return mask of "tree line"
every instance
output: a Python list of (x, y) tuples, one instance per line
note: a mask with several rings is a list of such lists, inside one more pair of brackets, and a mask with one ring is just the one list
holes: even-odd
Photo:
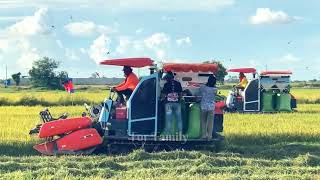
[[(58, 68), (60, 64), (60, 62), (48, 57), (44, 57), (40, 59), (33, 62), (32, 68), (30, 69), (28, 73), (30, 78), (30, 81), (33, 87), (44, 87), (50, 89), (63, 89), (63, 83), (68, 77), (68, 73), (65, 71), (57, 71)], [(223, 84), (225, 76), (227, 75), (226, 69), (221, 62), (212, 60), (213, 61), (206, 61), (202, 63), (216, 63), (218, 66), (218, 70), (215, 75), (217, 79), (217, 81)], [(19, 86), (21, 77), (21, 73), (19, 72), (20, 73), (12, 74), (12, 78), (15, 82), (17, 86)]]

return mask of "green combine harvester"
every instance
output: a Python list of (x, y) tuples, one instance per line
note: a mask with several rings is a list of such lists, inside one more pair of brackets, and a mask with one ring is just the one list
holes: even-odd
[(290, 92), (290, 77), (293, 73), (289, 71), (266, 71), (262, 72), (258, 75), (255, 68), (238, 68), (236, 69), (229, 69), (228, 72), (232, 72), (248, 74), (252, 74), (253, 78), (249, 81), (247, 86), (242, 90), (235, 88), (230, 92), (227, 98), (226, 103), (227, 107), (227, 111), (232, 112), (243, 112), (256, 113), (263, 112), (267, 113), (286, 112), (293, 112), (297, 107), (297, 103), (296, 99)]

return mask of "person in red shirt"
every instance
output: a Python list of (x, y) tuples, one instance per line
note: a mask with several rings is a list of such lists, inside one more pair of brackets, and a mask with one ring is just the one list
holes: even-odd
[(126, 99), (130, 99), (129, 98), (139, 82), (139, 80), (137, 76), (132, 72), (132, 68), (128, 66), (124, 66), (123, 71), (126, 78), (125, 77), (125, 81), (116, 86), (117, 87), (112, 88), (112, 91), (117, 92), (118, 95), (120, 99), (120, 102), (123, 103), (125, 102), (124, 96), (126, 96)]
[(214, 116), (214, 121), (213, 126), (212, 137), (215, 139), (223, 139), (223, 135), (222, 137), (219, 133), (223, 132), (223, 125), (224, 117), (224, 113), (223, 109), (224, 109), (226, 105), (224, 101), (220, 101), (215, 103)]

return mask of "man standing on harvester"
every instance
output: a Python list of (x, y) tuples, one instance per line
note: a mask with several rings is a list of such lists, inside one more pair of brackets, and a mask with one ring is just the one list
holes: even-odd
[(124, 96), (126, 96), (126, 99), (130, 99), (129, 98), (139, 82), (139, 80), (135, 74), (133, 72), (132, 68), (128, 66), (124, 66), (123, 69), (124, 74), (126, 78), (125, 81), (113, 88), (112, 87), (112, 91), (118, 92), (117, 93), (119, 97), (121, 102), (123, 105), (125, 101)]
[(178, 127), (179, 134), (183, 134), (182, 133), (183, 124), (182, 126), (181, 106), (180, 101), (182, 92), (182, 88), (181, 83), (175, 80), (174, 81), (174, 76), (172, 72), (168, 71), (165, 77), (166, 81), (167, 81), (164, 85), (162, 93), (163, 93), (166, 99), (165, 100), (165, 114), (166, 112), (165, 121), (165, 134), (171, 134), (172, 130), (172, 123), (173, 117), (175, 114), (175, 117)]

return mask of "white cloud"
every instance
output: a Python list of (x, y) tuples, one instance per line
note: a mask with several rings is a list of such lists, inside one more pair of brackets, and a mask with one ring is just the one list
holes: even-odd
[(17, 61), (17, 65), (21, 67), (22, 68), (31, 68), (34, 61), (39, 59), (40, 57), (40, 55), (36, 52), (32, 52), (32, 51), (30, 52), (24, 52)]
[(27, 73), (27, 70), (31, 67), (33, 62), (38, 59), (42, 57), (43, 55), (58, 59), (62, 58), (65, 59), (64, 52), (64, 48), (62, 43), (58, 38), (57, 40), (55, 34), (56, 33), (52, 32), (50, 15), (47, 8), (40, 8), (35, 11), (31, 16), (26, 16), (21, 20), (0, 30), (0, 53), (3, 58), (3, 62), (8, 65), (8, 68), (15, 71), (19, 71), (23, 73)]
[(61, 40), (56, 40), (56, 42), (59, 48), (64, 48), (63, 44)]
[(80, 52), (83, 54), (87, 54), (87, 50), (84, 48), (80, 48)]
[(190, 37), (184, 37), (186, 38), (181, 38), (176, 40), (176, 42), (179, 46), (182, 45), (189, 45), (190, 46), (192, 44), (191, 39)]
[(4, 39), (0, 39), (0, 52), (3, 51), (7, 50), (8, 48), (8, 41)]
[(30, 37), (34, 36), (39, 38), (39, 35), (46, 35), (53, 34), (52, 31), (51, 19), (49, 18), (48, 9), (46, 8), (41, 8), (37, 10), (36, 10), (34, 14), (31, 16), (26, 16), (21, 20), (11, 25), (4, 28), (5, 29), (0, 29), (0, 38), (8, 40), (9, 39), (18, 39), (23, 38)]
[(98, 0), (90, 0), (92, 1), (84, 0), (57, 0), (53, 1), (49, 0), (41, 0), (37, 1), (33, 0), (0, 0), (0, 8), (14, 8), (37, 7), (47, 7), (65, 9), (75, 9), (92, 7), (97, 8), (108, 8), (112, 7), (112, 11), (120, 11), (124, 12), (131, 11), (143, 11), (141, 10), (150, 11), (208, 11), (210, 12), (215, 10), (233, 5), (235, 2), (235, 0), (203, 0), (199, 2), (198, 0), (187, 0), (189, 1), (181, 0), (174, 0), (176, 1), (168, 0), (157, 1), (143, 0), (136, 1), (134, 0), (110, 0), (106, 1)]
[(69, 1), (61, 0), (57, 0), (53, 1), (49, 0), (42, 0), (38, 1), (32, 0), (1, 0), (0, 3), (0, 8), (17, 8), (36, 7), (38, 8), (43, 7), (49, 7), (47, 6), (54, 7), (58, 7), (63, 8), (63, 7), (75, 5), (77, 1), (79, 1), (79, 4), (77, 5), (89, 4), (89, 2), (85, 0), (68, 0)]
[(0, 16), (0, 21), (16, 21), (21, 20), (27, 17), (25, 16)]
[(188, 60), (184, 58), (176, 58), (174, 59), (162, 59), (163, 61), (161, 62), (168, 63), (184, 63), (188, 62)]
[(65, 50), (65, 55), (68, 59), (73, 60), (77, 60), (75, 61), (80, 60), (80, 58), (76, 53), (74, 50), (67, 48)]
[(156, 56), (160, 59), (164, 59), (167, 53), (166, 54), (165, 48), (166, 50), (169, 46), (170, 41), (170, 37), (166, 34), (161, 32), (162, 33), (156, 33), (152, 35), (144, 40), (144, 45), (148, 48), (155, 52)]
[(102, 25), (98, 25), (91, 21), (83, 21), (79, 22), (75, 22), (65, 25), (65, 29), (67, 29), (70, 34), (76, 36), (89, 36), (94, 34), (95, 33), (99, 33), (104, 34), (111, 33), (116, 31), (115, 28)]
[(175, 21), (177, 19), (174, 17), (166, 16), (162, 16), (161, 19), (162, 21), (171, 22)]
[(288, 65), (288, 64), (300, 62), (302, 60), (298, 57), (297, 57), (290, 53), (289, 53), (285, 55), (279, 59), (279, 62), (282, 64)]
[(143, 28), (140, 28), (135, 31), (136, 34), (140, 34), (144, 31)]
[(148, 38), (144, 40), (145, 45), (149, 48), (155, 48), (165, 44), (169, 42), (170, 39), (167, 34), (163, 33), (156, 33), (152, 35)]
[(80, 22), (76, 22), (65, 25), (65, 27), (69, 32), (71, 34), (75, 36), (88, 36), (93, 34), (95, 30), (96, 26), (95, 23), (94, 23), (90, 21), (84, 21)]
[(43, 34), (47, 34), (51, 33), (51, 26), (49, 22), (50, 22), (48, 15), (48, 9), (46, 8), (41, 8), (35, 12), (33, 16), (28, 16), (24, 18), (24, 19), (9, 27), (5, 30), (9, 35), (18, 36), (29, 36)]
[(166, 51), (163, 49), (157, 49), (156, 52), (157, 58), (160, 58), (158, 59), (163, 60), (166, 56)]
[[(34, 47), (30, 44), (30, 40), (27, 38), (22, 37), (18, 38), (13, 38), (7, 37), (9, 38), (0, 40), (0, 51), (4, 58), (6, 58), (6, 64), (7, 64), (17, 70), (20, 68), (21, 69), (31, 68), (33, 61), (34, 61), (40, 58), (39, 51), (38, 53), (38, 48)], [(9, 56), (10, 60), (7, 59)]]
[(144, 49), (144, 42), (139, 40), (134, 40), (136, 41), (133, 41), (132, 45), (133, 43), (133, 46), (134, 50), (141, 51)]
[(251, 59), (250, 61), (249, 59), (249, 67), (255, 68), (257, 71), (262, 70), (266, 69), (265, 68), (265, 65), (261, 63), (263, 62), (260, 61), (255, 59)]
[(234, 4), (234, 0), (203, 0), (199, 2), (198, 0), (187, 0), (189, 1), (181, 0), (177, 0), (173, 1), (169, 0), (157, 1), (153, 1), (143, 0), (145, 1), (140, 1), (140, 3), (138, 3), (138, 6), (134, 6), (134, 3), (130, 4), (132, 5), (138, 9), (139, 9), (139, 4), (141, 8), (148, 9), (155, 11), (214, 11), (220, 8), (230, 6)]
[(285, 24), (290, 23), (299, 19), (301, 18), (297, 17), (292, 17), (286, 14), (285, 12), (281, 11), (274, 11), (268, 8), (259, 8), (256, 10), (256, 14), (251, 17), (250, 18), (249, 20), (251, 24), (255, 25), (268, 24)]
[(257, 68), (257, 67), (261, 67), (262, 66), (261, 62), (260, 62), (256, 60), (249, 60), (249, 63), (250, 67)]
[(53, 32), (51, 20), (49, 12), (47, 8), (41, 8), (36, 10), (33, 15), (25, 17), (21, 20), (0, 30), (0, 50), (5, 60), (5, 62), (11, 70), (19, 71), (26, 74), (28, 70), (32, 67), (32, 63), (37, 60), (43, 56), (48, 56), (57, 59), (69, 60), (71, 58), (76, 60), (76, 54), (69, 51), (70, 52), (65, 53), (65, 49), (61, 40), (57, 39), (56, 34)]
[(98, 38), (94, 40), (88, 52), (89, 53), (89, 57), (97, 63), (97, 64), (104, 59), (108, 58), (107, 57), (107, 52), (109, 52), (111, 41), (111, 39), (105, 35), (103, 34), (98, 37)]
[(167, 55), (167, 50), (169, 49), (170, 45), (170, 37), (166, 34), (162, 32), (158, 32), (160, 33), (155, 33), (151, 35), (144, 38), (138, 39), (134, 39), (134, 37), (126, 36), (120, 36), (119, 38), (119, 42), (113, 55), (122, 56), (133, 56), (131, 57), (140, 56), (151, 56), (152, 58), (153, 54), (155, 58), (162, 59), (166, 57)]
[(116, 52), (121, 55), (127, 52), (125, 51), (128, 51), (129, 45), (130, 47), (132, 43), (129, 38), (130, 37), (127, 37), (123, 36), (125, 37), (120, 37), (119, 42), (119, 44), (117, 48), (116, 47)]
[(103, 34), (107, 34), (117, 32), (117, 28), (118, 24), (116, 23), (115, 22), (112, 26), (98, 25), (96, 25), (96, 31), (99, 33)]

